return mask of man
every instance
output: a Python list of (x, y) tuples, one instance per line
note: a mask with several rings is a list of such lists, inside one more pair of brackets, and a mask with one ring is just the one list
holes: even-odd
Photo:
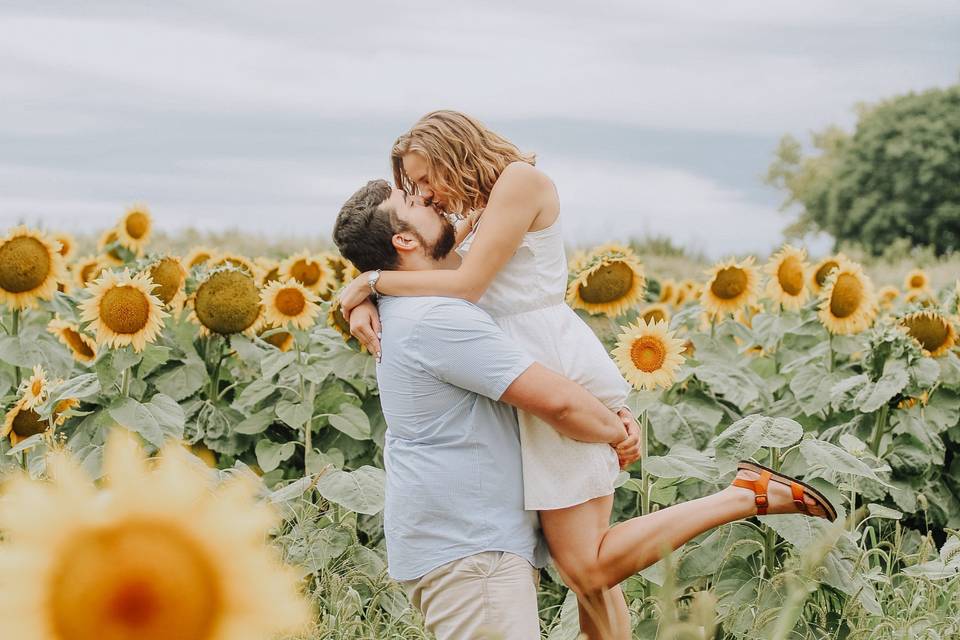
[[(511, 639), (539, 639), (536, 587), (537, 570), (546, 560), (538, 534), (536, 513), (524, 511), (517, 417), (512, 405), (536, 415), (572, 439), (614, 444), (623, 465), (639, 458), (638, 433), (629, 411), (620, 418), (578, 385), (541, 366), (513, 344), (486, 313), (464, 300), (438, 297), (384, 297), (380, 302), (382, 356), (377, 372), (382, 407), (388, 427), (385, 446), (386, 486), (385, 531), (390, 575), (402, 583), (414, 604), (422, 611), (426, 625), (440, 640), (484, 637), (484, 632)], [(371, 181), (347, 201), (337, 219), (333, 237), (343, 255), (363, 271), (382, 269), (452, 269), (453, 227), (434, 209), (381, 181)]]

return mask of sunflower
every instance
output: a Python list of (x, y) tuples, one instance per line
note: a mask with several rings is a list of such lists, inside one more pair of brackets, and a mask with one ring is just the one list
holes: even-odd
[(871, 280), (864, 274), (860, 265), (846, 259), (841, 259), (820, 293), (820, 320), (830, 333), (844, 335), (856, 334), (870, 327), (877, 316), (878, 307)]
[(723, 315), (733, 313), (741, 307), (751, 304), (756, 300), (757, 276), (757, 269), (753, 266), (754, 260), (753, 255), (739, 263), (733, 259), (719, 263), (705, 273), (711, 276), (703, 289), (700, 299), (706, 313), (713, 318), (718, 318)]
[(191, 319), (199, 323), (201, 335), (217, 334), (226, 335), (241, 333), (252, 336), (260, 326), (264, 315), (264, 311), (254, 277), (244, 270), (235, 267), (225, 266), (210, 272), (194, 293)]
[(178, 257), (172, 256), (164, 256), (153, 261), (146, 270), (150, 278), (156, 286), (153, 293), (158, 297), (162, 304), (171, 309), (178, 310), (182, 309), (186, 295), (184, 289), (187, 273)]
[(215, 253), (213, 249), (203, 246), (197, 246), (191, 250), (183, 260), (183, 262), (187, 270), (190, 270), (197, 266), (207, 263)]
[(53, 233), (53, 239), (60, 243), (60, 248), (59, 253), (66, 261), (71, 257), (75, 250), (76, 246), (76, 242), (73, 236), (64, 232)]
[(925, 356), (938, 357), (948, 352), (957, 342), (957, 332), (953, 321), (936, 311), (926, 310), (908, 314), (899, 319), (898, 325), (920, 345)]
[(260, 276), (259, 285), (262, 287), (272, 282), (280, 279), (279, 272), (279, 262), (273, 259), (265, 257), (257, 257), (254, 261), (259, 271)]
[(343, 338), (345, 342), (349, 342), (352, 337), (349, 323), (345, 318), (342, 313), (341, 307), (338, 298), (334, 298), (330, 304), (327, 314), (327, 325), (338, 333)]
[(657, 302), (669, 305), (672, 304), (677, 294), (678, 285), (673, 279), (663, 279), (660, 283), (660, 293)]
[(280, 264), (280, 278), (284, 280), (292, 279), (298, 281), (308, 289), (316, 293), (324, 292), (329, 288), (332, 282), (333, 271), (321, 257), (311, 255), (306, 250), (288, 258)]
[(7, 411), (3, 425), (0, 429), (0, 438), (8, 437), (12, 446), (14, 446), (23, 440), (37, 434), (43, 433), (49, 429), (49, 422), (41, 418), (35, 410), (26, 406), (25, 398), (21, 398)]
[(926, 291), (930, 289), (930, 279), (927, 273), (922, 269), (917, 268), (910, 271), (906, 276), (904, 282), (904, 289), (909, 290), (922, 290)]
[(894, 286), (888, 285), (881, 288), (877, 292), (878, 304), (884, 309), (891, 309), (895, 304), (897, 299), (900, 295), (900, 291)]
[(57, 290), (58, 282), (65, 279), (66, 271), (63, 257), (59, 252), (60, 246), (58, 242), (24, 226), (17, 226), (0, 240), (0, 303), (15, 309), (35, 308), (39, 299), (51, 299)]
[(669, 304), (661, 303), (653, 303), (643, 308), (639, 313), (638, 317), (649, 323), (661, 321), (669, 323), (671, 316), (671, 312)]
[(74, 358), (78, 361), (87, 364), (93, 361), (96, 357), (96, 341), (92, 338), (81, 332), (78, 325), (55, 317), (47, 325), (48, 332), (57, 337), (71, 352)]
[(844, 254), (840, 253), (836, 255), (824, 258), (811, 269), (810, 285), (813, 292), (818, 295), (821, 293), (831, 272), (839, 267), (841, 263), (848, 261)]
[(802, 249), (798, 249), (787, 244), (780, 251), (773, 255), (767, 264), (765, 270), (769, 277), (766, 289), (767, 296), (785, 309), (796, 311), (805, 303), (809, 296), (809, 291), (806, 285), (806, 273), (809, 266), (806, 262), (806, 252)]
[(931, 290), (927, 289), (908, 289), (904, 295), (904, 301), (908, 303), (914, 303), (929, 307), (934, 307), (937, 303)]
[(117, 229), (108, 229), (101, 234), (97, 245), (102, 261), (111, 266), (119, 266), (127, 262), (123, 252), (125, 247), (119, 243), (120, 237)]
[(285, 327), (289, 323), (300, 329), (306, 329), (313, 325), (319, 312), (318, 297), (297, 281), (293, 280), (286, 281), (274, 281), (260, 292), (260, 301), (264, 308), (266, 322), (274, 326)]
[(612, 318), (620, 315), (640, 302), (643, 298), (645, 290), (645, 278), (643, 272), (643, 267), (631, 249), (613, 244), (600, 247), (593, 253), (587, 265), (568, 285), (566, 300), (571, 307), (584, 310), (591, 314), (602, 314)]
[(77, 287), (82, 289), (92, 282), (97, 279), (105, 268), (104, 264), (99, 256), (87, 256), (75, 262), (71, 267), (74, 283)]
[(141, 352), (147, 344), (155, 341), (163, 327), (163, 319), (169, 315), (162, 307), (162, 303), (152, 292), (154, 285), (146, 273), (131, 276), (127, 268), (122, 272), (108, 271), (89, 287), (92, 296), (79, 305), (82, 320), (92, 322), (98, 347), (105, 345), (116, 347), (132, 345), (135, 351)]
[(46, 375), (41, 364), (37, 364), (33, 368), (31, 377), (23, 381), (18, 391), (21, 397), (20, 401), (25, 409), (34, 409), (44, 402), (49, 389)]
[(136, 254), (140, 254), (149, 240), (152, 229), (152, 219), (147, 208), (141, 204), (129, 208), (116, 228), (119, 242)]
[(286, 352), (290, 350), (294, 343), (294, 338), (293, 334), (287, 331), (279, 331), (265, 337), (261, 335), (276, 327), (264, 327), (258, 334), (261, 339), (275, 347), (282, 352)]
[(589, 254), (586, 250), (578, 249), (573, 254), (569, 260), (568, 267), (569, 278), (575, 278), (586, 265), (589, 260)]
[(298, 632), (309, 621), (309, 608), (299, 592), (295, 573), (281, 565), (274, 551), (264, 543), (277, 517), (267, 502), (255, 500), (256, 485), (239, 477), (211, 490), (206, 474), (181, 446), (166, 448), (155, 465), (149, 465), (129, 435), (120, 440), (115, 434), (107, 444), (104, 467), (106, 488), (96, 488), (74, 462), (61, 453), (50, 460), (53, 482), (16, 478), (11, 482), (0, 510), (0, 520), (5, 536), (0, 562), (5, 580), (0, 588), (0, 614), (7, 638), (183, 640), (260, 640)]
[(752, 321), (756, 315), (764, 311), (763, 305), (757, 302), (753, 302), (738, 309), (734, 314), (734, 319), (741, 324), (749, 328), (752, 328)]
[(638, 390), (655, 389), (659, 387), (668, 388), (673, 384), (678, 370), (684, 359), (681, 354), (684, 349), (684, 341), (674, 338), (674, 331), (669, 331), (666, 322), (648, 322), (641, 320), (637, 324), (624, 327), (625, 331), (618, 336), (616, 347), (612, 350), (612, 355), (626, 379)]
[(217, 458), (216, 453), (211, 450), (204, 445), (199, 443), (190, 446), (191, 453), (200, 459), (209, 467), (215, 469), (217, 468)]
[(687, 279), (682, 281), (677, 285), (676, 294), (673, 300), (673, 305), (677, 308), (681, 308), (684, 304), (690, 300), (700, 298), (702, 291), (700, 285), (692, 280)]
[(220, 253), (211, 257), (208, 261), (208, 268), (212, 270), (224, 266), (231, 266), (243, 270), (256, 279), (259, 277), (259, 269), (253, 261), (246, 257), (239, 254), (231, 253)]

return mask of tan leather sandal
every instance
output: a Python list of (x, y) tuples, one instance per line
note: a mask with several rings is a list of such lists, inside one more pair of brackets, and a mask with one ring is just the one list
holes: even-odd
[(743, 470), (750, 471), (759, 475), (759, 479), (751, 480), (736, 478), (731, 484), (754, 491), (757, 515), (767, 515), (769, 504), (767, 492), (769, 482), (772, 481), (790, 487), (794, 503), (800, 513), (814, 517), (824, 517), (810, 513), (809, 507), (804, 498), (809, 495), (825, 513), (825, 517), (831, 522), (835, 521), (837, 517), (836, 509), (824, 495), (806, 483), (780, 473), (762, 465), (749, 461), (740, 461), (738, 465), (738, 471)]

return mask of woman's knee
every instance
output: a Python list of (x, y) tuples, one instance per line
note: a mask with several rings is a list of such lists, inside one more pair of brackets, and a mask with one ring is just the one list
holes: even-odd
[(565, 561), (555, 558), (557, 568), (568, 587), (580, 598), (594, 599), (601, 596), (608, 587), (606, 579), (598, 561), (584, 558), (567, 558)]

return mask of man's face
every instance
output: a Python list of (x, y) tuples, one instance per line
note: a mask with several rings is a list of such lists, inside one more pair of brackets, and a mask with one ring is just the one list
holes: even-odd
[(421, 243), (426, 256), (436, 261), (440, 260), (446, 257), (454, 247), (455, 241), (455, 231), (453, 227), (444, 215), (432, 206), (426, 205), (422, 197), (409, 195), (399, 189), (392, 189), (390, 197), (383, 203), (393, 208), (399, 219), (408, 225)]

